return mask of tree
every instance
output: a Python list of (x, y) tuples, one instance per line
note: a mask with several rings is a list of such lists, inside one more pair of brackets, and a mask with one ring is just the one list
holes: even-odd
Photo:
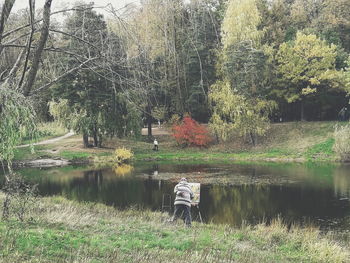
[(230, 46), (239, 42), (248, 40), (252, 41), (254, 47), (260, 46), (260, 40), (262, 36), (262, 31), (259, 30), (258, 27), (261, 21), (261, 16), (257, 6), (256, 0), (231, 0), (228, 4), (224, 19), (222, 23), (222, 38), (223, 48), (226, 49)]
[(218, 140), (225, 140), (229, 139), (234, 131), (241, 135), (249, 136), (253, 145), (257, 143), (257, 135), (263, 135), (266, 131), (269, 125), (269, 115), (275, 106), (273, 102), (266, 100), (267, 88), (266, 81), (267, 77), (267, 58), (262, 49), (261, 41), (263, 33), (259, 28), (262, 21), (261, 15), (258, 6), (258, 1), (252, 0), (247, 0), (239, 1), (233, 0), (229, 2), (222, 25), (222, 49), (218, 64), (218, 75), (222, 78), (211, 86), (209, 92), (209, 100), (211, 104), (213, 113), (210, 122), (210, 126), (216, 135)]
[(336, 54), (336, 46), (332, 44), (330, 45), (313, 34), (308, 35), (298, 32), (295, 41), (287, 43), (283, 43), (279, 48), (277, 55), (278, 71), (280, 75), (280, 85), (279, 96), (284, 98), (289, 103), (300, 102), (301, 112), (301, 120), (305, 120), (304, 111), (304, 102), (312, 96), (316, 96), (326, 92), (331, 89), (342, 90), (344, 87), (343, 76), (343, 72), (335, 69)]
[(139, 85), (131, 95), (144, 107), (144, 114), (148, 124), (149, 136), (151, 138), (151, 124), (155, 117), (153, 108), (165, 108), (168, 116), (175, 114), (182, 115), (186, 112), (190, 112), (195, 119), (207, 122), (209, 113), (208, 108), (207, 94), (209, 86), (215, 81), (215, 62), (216, 54), (215, 50), (219, 42), (219, 18), (216, 11), (221, 1), (191, 1), (187, 3), (181, 0), (172, 1), (168, 0), (148, 0), (142, 2), (142, 8), (134, 10), (132, 19), (127, 20), (129, 25), (125, 34), (128, 45), (128, 56), (132, 58), (130, 61), (131, 75)]
[(252, 99), (248, 99), (234, 90), (232, 90), (230, 83), (227, 81), (218, 81), (216, 84), (212, 85), (209, 95), (209, 99), (213, 108), (213, 114), (210, 123), (210, 127), (214, 132), (217, 138), (217, 139), (225, 141), (232, 137), (233, 131), (243, 136), (249, 136), (251, 143), (255, 146), (257, 142), (257, 138), (256, 135), (264, 135), (269, 127), (269, 116), (276, 107), (276, 102), (256, 98)]
[[(126, 135), (132, 131), (137, 135), (140, 125), (134, 126), (129, 124), (137, 124), (131, 120), (136, 117), (140, 118), (132, 108), (129, 112), (129, 103), (120, 96), (121, 90), (121, 83), (116, 80), (115, 75), (120, 73), (120, 67), (114, 63), (117, 58), (121, 59), (122, 55), (119, 49), (122, 49), (118, 36), (107, 31), (107, 26), (102, 16), (98, 14), (90, 8), (83, 8), (85, 9), (75, 11), (66, 21), (66, 33), (63, 39), (66, 44), (66, 50), (74, 54), (84, 54), (85, 56), (98, 57), (99, 59), (94, 61), (94, 63), (88, 64), (78, 71), (73, 74), (69, 74), (54, 86), (52, 90), (54, 98), (59, 98), (63, 99), (64, 108), (69, 107), (76, 120), (72, 126), (69, 118), (63, 118), (66, 126), (72, 128), (77, 132), (81, 132), (83, 136), (84, 147), (88, 147), (88, 137), (92, 136), (94, 140), (94, 147), (101, 147), (103, 135), (117, 135), (119, 136)], [(63, 56), (61, 58), (69, 67), (75, 67), (79, 61), (79, 57)], [(52, 105), (60, 108), (61, 103), (53, 103)], [(63, 116), (67, 115), (64, 110), (62, 112)]]
[(231, 84), (238, 93), (248, 98), (258, 97), (263, 98), (267, 93), (266, 80), (265, 82), (267, 71), (267, 58), (263, 51), (253, 47), (252, 41), (246, 40), (232, 45), (226, 49), (226, 60), (224, 63), (224, 71), (225, 75)]
[(336, 38), (339, 38), (341, 46), (348, 52), (350, 52), (350, 19), (348, 14), (350, 13), (350, 2), (347, 0), (324, 0), (323, 4), (323, 8), (320, 13), (319, 30)]

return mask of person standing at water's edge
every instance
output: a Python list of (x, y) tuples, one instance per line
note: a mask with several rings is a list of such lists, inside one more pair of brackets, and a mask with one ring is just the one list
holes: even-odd
[(180, 182), (175, 186), (174, 190), (175, 196), (176, 194), (174, 205), (175, 205), (175, 209), (173, 217), (171, 220), (173, 222), (183, 214), (184, 221), (186, 224), (186, 226), (190, 227), (191, 225), (191, 200), (193, 199), (194, 195), (189, 184), (188, 183), (186, 178), (181, 178)]
[(156, 138), (154, 140), (154, 146), (153, 150), (158, 151), (158, 142)]

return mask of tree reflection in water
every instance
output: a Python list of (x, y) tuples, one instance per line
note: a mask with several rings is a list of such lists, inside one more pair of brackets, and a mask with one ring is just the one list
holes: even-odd
[(287, 222), (296, 221), (303, 224), (309, 221), (315, 224), (327, 227), (350, 227), (350, 173), (350, 166), (327, 164), (318, 165), (300, 164), (189, 164), (182, 165), (145, 163), (138, 163), (134, 166), (125, 166), (114, 169), (109, 168), (96, 170), (85, 167), (74, 168), (70, 167), (43, 169), (25, 169), (20, 171), (29, 180), (39, 184), (39, 191), (44, 195), (63, 195), (71, 199), (86, 201), (100, 202), (123, 209), (131, 206), (156, 210), (161, 210), (163, 194), (173, 194), (173, 188), (179, 178), (183, 176), (190, 178), (190, 182), (202, 182), (200, 207), (204, 220), (209, 222), (230, 224), (240, 226), (245, 221), (252, 224), (280, 216)]

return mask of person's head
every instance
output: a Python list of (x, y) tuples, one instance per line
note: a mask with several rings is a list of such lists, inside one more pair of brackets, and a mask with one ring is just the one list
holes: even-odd
[(180, 182), (187, 182), (187, 180), (184, 176), (183, 178), (181, 178)]

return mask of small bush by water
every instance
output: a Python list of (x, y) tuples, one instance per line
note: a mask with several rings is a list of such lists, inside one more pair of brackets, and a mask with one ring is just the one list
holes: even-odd
[(117, 163), (120, 164), (129, 162), (133, 157), (133, 155), (132, 151), (123, 147), (124, 148), (117, 148), (115, 151), (115, 158)]
[[(289, 229), (278, 218), (268, 226), (262, 224), (255, 226), (244, 226), (238, 229), (223, 225), (203, 224), (194, 222), (191, 229), (185, 228), (182, 222), (171, 224), (167, 223), (168, 215), (163, 213), (130, 209), (122, 211), (101, 204), (89, 203), (80, 203), (59, 197), (41, 198), (38, 206), (31, 210), (32, 222), (20, 222), (12, 218), (8, 222), (0, 221), (0, 262), (175, 262), (349, 262), (350, 256), (350, 250), (349, 245), (334, 240), (332, 236), (320, 233), (317, 229), (293, 227)], [(0, 203), (5, 196), (0, 193)]]

